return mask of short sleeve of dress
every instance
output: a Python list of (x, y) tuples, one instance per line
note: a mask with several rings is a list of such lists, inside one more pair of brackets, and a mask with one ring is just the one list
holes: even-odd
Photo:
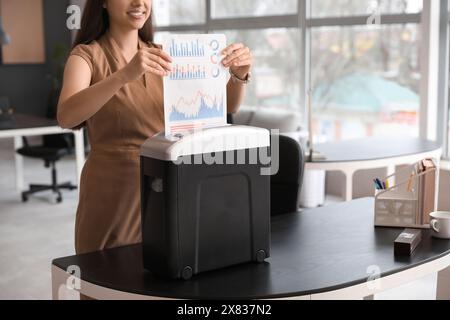
[[(91, 71), (92, 77), (94, 74), (94, 58), (95, 56), (94, 51), (94, 47), (91, 43), (91, 45), (80, 44), (73, 48), (69, 55), (70, 56), (75, 55), (80, 57), (85, 60), (89, 67)], [(87, 123), (84, 123), (79, 126), (71, 129), (75, 130), (79, 130), (83, 128), (86, 124)]]
[(94, 50), (93, 45), (89, 45), (82, 44), (78, 45), (71, 51), (70, 56), (75, 55), (80, 57), (84, 59), (87, 63), (88, 64), (92, 74), (94, 73)]

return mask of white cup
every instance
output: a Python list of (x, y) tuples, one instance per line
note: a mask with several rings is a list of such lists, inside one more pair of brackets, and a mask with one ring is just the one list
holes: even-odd
[(437, 238), (446, 239), (450, 239), (450, 212), (438, 211), (436, 212), (432, 212), (430, 215), (432, 219), (430, 222), (431, 227), (433, 231), (433, 236)]

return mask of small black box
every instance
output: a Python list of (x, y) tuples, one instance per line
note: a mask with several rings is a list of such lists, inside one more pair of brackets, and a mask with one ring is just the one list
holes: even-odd
[(394, 242), (394, 252), (395, 256), (410, 256), (420, 243), (422, 239), (422, 230), (412, 229), (405, 229)]

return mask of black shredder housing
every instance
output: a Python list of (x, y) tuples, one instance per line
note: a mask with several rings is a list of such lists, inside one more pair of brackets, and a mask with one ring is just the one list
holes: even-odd
[(270, 132), (264, 129), (241, 126), (227, 126), (207, 129), (176, 138), (166, 138), (162, 133), (150, 139), (141, 147), (141, 196), (143, 252), (144, 267), (156, 275), (168, 278), (179, 278), (188, 279), (195, 274), (249, 262), (262, 262), (270, 256), (270, 176), (263, 170), (269, 167)]

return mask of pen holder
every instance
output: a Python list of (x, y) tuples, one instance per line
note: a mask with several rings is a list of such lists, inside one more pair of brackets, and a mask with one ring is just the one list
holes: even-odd
[[(418, 169), (418, 164), (416, 164), (414, 173), (408, 180), (400, 182), (385, 190), (376, 190), (375, 195), (375, 226), (380, 227), (424, 228), (429, 228), (429, 213), (435, 211), (437, 203), (435, 195), (437, 189), (436, 180), (437, 168), (420, 173)], [(395, 179), (405, 171), (399, 171), (398, 173), (385, 178), (385, 180)], [(427, 180), (435, 183), (432, 187), (426, 187)]]

